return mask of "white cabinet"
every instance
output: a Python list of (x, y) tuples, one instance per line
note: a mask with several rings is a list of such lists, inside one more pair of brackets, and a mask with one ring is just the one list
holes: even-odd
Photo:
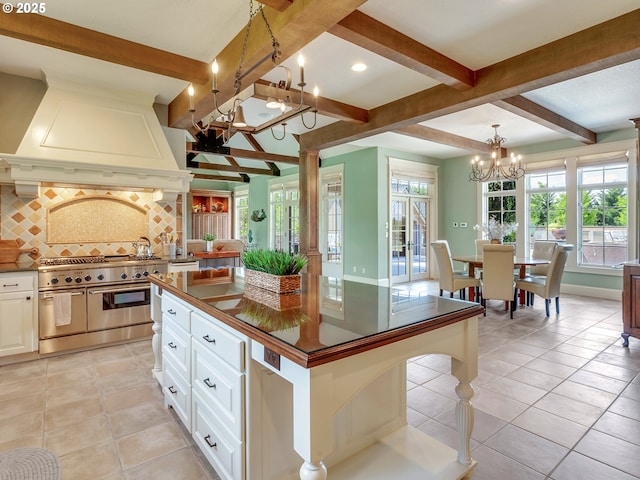
[(164, 291), (161, 298), (162, 320), (163, 389), (166, 405), (172, 407), (192, 435), (196, 443), (221, 477), (226, 480), (240, 480), (245, 478), (246, 373), (247, 358), (246, 339), (213, 317), (190, 306), (171, 294)]
[(37, 280), (36, 272), (12, 272), (0, 274), (0, 356), (7, 356), (37, 351), (37, 319), (36, 284)]

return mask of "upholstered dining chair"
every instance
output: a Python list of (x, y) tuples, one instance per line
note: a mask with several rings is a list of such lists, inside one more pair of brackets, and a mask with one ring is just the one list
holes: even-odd
[(550, 313), (549, 307), (551, 298), (555, 298), (556, 308), (556, 314), (559, 314), (559, 300), (561, 280), (569, 253), (575, 246), (566, 243), (565, 245), (559, 245), (555, 248), (553, 256), (549, 265), (548, 271), (546, 276), (528, 276), (520, 280), (516, 281), (516, 290), (523, 290), (527, 292), (527, 304), (533, 304), (533, 295), (538, 295), (545, 299), (545, 304), (546, 316), (549, 317)]
[(516, 294), (514, 278), (514, 259), (515, 247), (512, 245), (494, 244), (487, 244), (483, 246), (483, 273), (481, 283), (481, 290), (482, 304), (485, 310), (486, 317), (486, 300), (501, 300), (505, 302), (509, 302), (510, 318), (513, 318), (513, 312), (516, 307)]
[[(554, 252), (558, 244), (552, 241), (535, 241), (531, 256), (534, 259), (538, 259), (551, 260)], [(529, 267), (528, 273), (533, 276), (546, 276), (550, 265), (538, 265)]]
[(471, 287), (476, 288), (480, 286), (480, 281), (473, 277), (469, 277), (467, 273), (458, 273), (454, 271), (448, 244), (445, 239), (430, 242), (436, 259), (439, 275), (439, 280), (440, 296), (442, 296), (444, 290), (449, 292), (452, 299), (455, 291), (460, 291), (460, 298), (465, 299), (465, 289)]
[(491, 240), (485, 239), (476, 239), (475, 241), (476, 251), (476, 255), (479, 256), (483, 255), (483, 246), (491, 243)]
[[(478, 256), (482, 256), (483, 254), (483, 246), (491, 243), (491, 240), (485, 239), (476, 239), (475, 241), (476, 251), (476, 255)], [(476, 268), (475, 271), (475, 277), (481, 280), (482, 278), (482, 268)]]

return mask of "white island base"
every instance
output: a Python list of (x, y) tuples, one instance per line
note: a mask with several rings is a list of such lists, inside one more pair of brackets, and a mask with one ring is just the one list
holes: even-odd
[[(360, 480), (431, 480), (455, 480), (471, 478), (476, 464), (471, 458), (469, 445), (473, 423), (473, 411), (470, 401), (473, 394), (470, 382), (477, 374), (477, 318), (473, 317), (462, 321), (351, 356), (310, 368), (305, 368), (282, 357), (279, 371), (264, 361), (264, 346), (254, 341), (251, 345), (251, 370), (249, 376), (248, 445), (247, 480)], [(452, 374), (458, 378), (456, 416), (459, 446), (457, 451), (437, 441), (406, 423), (406, 359), (427, 353), (445, 354), (452, 357)]]

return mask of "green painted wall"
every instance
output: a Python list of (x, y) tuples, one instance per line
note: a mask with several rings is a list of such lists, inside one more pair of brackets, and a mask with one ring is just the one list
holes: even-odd
[[(439, 182), (440, 186), (439, 197), (440, 212), (439, 223), (439, 237), (448, 240), (452, 251), (461, 254), (472, 254), (476, 251), (474, 241), (478, 233), (471, 228), (480, 221), (477, 217), (479, 195), (477, 191), (477, 183), (468, 181), (469, 165), (470, 159), (466, 157), (445, 160), (441, 164)], [(563, 277), (563, 283), (580, 286), (610, 289), (622, 289), (622, 278), (617, 275), (601, 275), (566, 271)], [(526, 146), (518, 149), (524, 155), (552, 151), (557, 151), (584, 146), (583, 144), (571, 140)], [(638, 137), (634, 127), (623, 130), (598, 134), (598, 143), (603, 143), (624, 140), (632, 140)], [(456, 228), (452, 226), (454, 221), (468, 223), (468, 228)]]

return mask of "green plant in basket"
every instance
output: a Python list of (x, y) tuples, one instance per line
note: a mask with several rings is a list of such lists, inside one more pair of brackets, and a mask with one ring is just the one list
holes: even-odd
[(214, 241), (216, 238), (214, 234), (209, 233), (205, 233), (203, 236), (203, 240), (208, 241)]
[(256, 249), (243, 252), (242, 259), (244, 266), (248, 269), (280, 276), (297, 274), (307, 265), (308, 261), (307, 257), (299, 254), (292, 254), (280, 251)]

